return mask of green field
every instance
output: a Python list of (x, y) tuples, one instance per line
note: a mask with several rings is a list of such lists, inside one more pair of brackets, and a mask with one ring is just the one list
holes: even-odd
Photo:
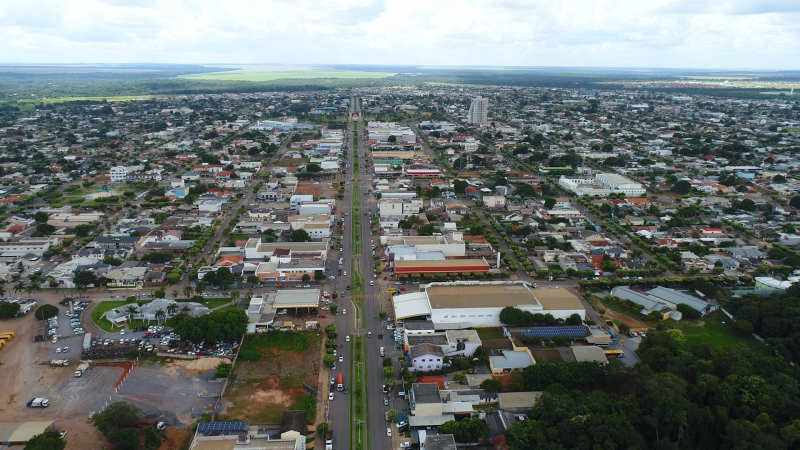
[(709, 317), (696, 321), (678, 321), (668, 320), (663, 322), (670, 328), (680, 329), (686, 338), (689, 345), (699, 345), (704, 344), (729, 347), (739, 344), (745, 345), (756, 352), (761, 353), (765, 352), (765, 346), (752, 337), (745, 337), (737, 335), (733, 329), (733, 321), (731, 320), (721, 312), (716, 312)]
[(475, 329), (478, 335), (481, 339), (503, 339), (504, 336), (501, 328), (477, 328)]
[[(95, 325), (107, 332), (119, 332), (121, 328), (112, 326), (111, 322), (104, 318), (103, 315), (110, 310), (117, 308), (124, 308), (129, 304), (124, 300), (122, 301), (105, 301), (98, 303), (91, 313), (91, 319)], [(136, 320), (129, 326), (136, 327), (147, 324), (140, 320)], [(133, 301), (132, 305), (136, 306), (137, 304)], [(148, 301), (144, 301), (144, 303), (150, 303), (149, 299)]]
[(185, 75), (178, 76), (183, 79), (204, 80), (241, 81), (263, 82), (284, 79), (363, 79), (384, 78), (391, 77), (396, 73), (335, 70), (313, 69), (296, 68), (291, 70), (283, 70), (272, 68), (261, 67), (222, 72), (215, 72)]

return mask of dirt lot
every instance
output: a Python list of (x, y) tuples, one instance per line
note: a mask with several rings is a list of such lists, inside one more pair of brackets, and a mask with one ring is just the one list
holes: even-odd
[(280, 423), (284, 411), (289, 410), (298, 398), (308, 394), (302, 387), (303, 382), (316, 389), (318, 385), (321, 365), (320, 355), (321, 340), (310, 341), (307, 348), (301, 351), (270, 346), (257, 347), (257, 351), (262, 355), (260, 361), (238, 361), (235, 370), (237, 382), (226, 391), (225, 400), (226, 408), (218, 416), (219, 420), (242, 420), (260, 424), (273, 424)]
[[(74, 373), (77, 363), (77, 352), (69, 367), (49, 367), (49, 354), (53, 345), (50, 341), (34, 342), (35, 318), (30, 316), (0, 322), (2, 330), (15, 331), (16, 337), (0, 350), (0, 378), (2, 385), (0, 392), (0, 410), (4, 421), (53, 420), (58, 430), (68, 430), (66, 450), (102, 449), (106, 440), (92, 425), (89, 417), (94, 412), (99, 412), (109, 399), (113, 401), (128, 401), (147, 411), (161, 411), (175, 418), (177, 425), (192, 423), (192, 413), (199, 414), (214, 404), (223, 384), (209, 381), (218, 359), (184, 360), (163, 365), (159, 364), (142, 365), (135, 367), (116, 393), (114, 387), (123, 374), (123, 365), (93, 366), (80, 378), (75, 378)], [(26, 403), (36, 396), (50, 399), (50, 408), (27, 408)], [(59, 345), (68, 345), (77, 349), (83, 345), (81, 336), (59, 340)]]
[(317, 197), (323, 197), (329, 199), (335, 199), (337, 194), (337, 188), (332, 186), (332, 180), (324, 180), (320, 181), (315, 185), (313, 181), (305, 180), (303, 181), (299, 181), (298, 185), (295, 191), (295, 194), (313, 195)]

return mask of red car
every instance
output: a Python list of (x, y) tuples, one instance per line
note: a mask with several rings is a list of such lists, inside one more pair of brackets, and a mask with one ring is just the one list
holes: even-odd
[(326, 315), (319, 315), (319, 318), (326, 318)]
[(284, 287), (284, 285), (282, 284), (278, 284), (277, 287), (279, 289), (283, 289)]
[(406, 289), (404, 287), (400, 287), (400, 291), (406, 291)]

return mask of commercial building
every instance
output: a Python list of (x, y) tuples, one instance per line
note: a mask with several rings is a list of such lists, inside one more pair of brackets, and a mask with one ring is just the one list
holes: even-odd
[(467, 282), (433, 283), (422, 286), (420, 292), (393, 296), (394, 319), (407, 321), (428, 320), (433, 322), (435, 329), (448, 329), (503, 326), (499, 318), (500, 311), (507, 306), (518, 308), (536, 314), (550, 314), (557, 318), (565, 319), (574, 314), (578, 314), (581, 318), (585, 318), (585, 310), (579, 298), (565, 288), (534, 290), (526, 282), (499, 281), (495, 282)]
[(483, 259), (454, 259), (452, 260), (396, 260), (392, 263), (395, 269), (395, 275), (425, 274), (448, 273), (488, 273), (491, 269), (488, 263)]
[(488, 109), (489, 105), (488, 98), (484, 98), (479, 96), (472, 100), (472, 101), (468, 115), (467, 122), (474, 125), (484, 125), (488, 123)]
[(595, 180), (598, 184), (617, 193), (623, 193), (628, 197), (637, 197), (645, 195), (646, 191), (644, 187), (639, 183), (620, 175), (608, 173), (596, 174)]
[(671, 318), (679, 321), (682, 317), (682, 313), (677, 310), (677, 305), (682, 304), (686, 304), (704, 315), (714, 311), (719, 308), (719, 304), (714, 300), (709, 300), (703, 299), (681, 292), (672, 289), (659, 286), (647, 292), (634, 290), (626, 286), (619, 286), (611, 289), (611, 295), (627, 300), (629, 300), (642, 306), (641, 313), (645, 315), (655, 311), (663, 315), (664, 319)]
[(117, 182), (122, 182), (126, 181), (128, 172), (127, 168), (124, 166), (115, 166), (110, 169), (110, 179), (112, 183)]
[(408, 216), (419, 213), (423, 207), (423, 203), (422, 199), (414, 199), (406, 200), (390, 199), (388, 200), (383, 200), (379, 202), (379, 214), (381, 217), (392, 216)]

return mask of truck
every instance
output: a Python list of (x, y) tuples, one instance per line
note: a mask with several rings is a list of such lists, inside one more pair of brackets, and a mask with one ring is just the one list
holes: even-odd
[(76, 377), (81, 377), (85, 371), (89, 368), (89, 364), (88, 362), (84, 362), (79, 365), (79, 366), (74, 373), (75, 378)]
[(333, 432), (329, 429), (326, 434), (325, 441), (325, 450), (332, 450), (332, 436)]
[(37, 407), (49, 407), (50, 403), (48, 399), (44, 398), (35, 398), (30, 401), (27, 404), (28, 407), (36, 408)]
[(343, 376), (341, 373), (338, 375), (337, 382), (337, 389), (338, 391), (342, 391), (344, 387), (343, 384)]
[(68, 366), (69, 364), (69, 359), (53, 359), (55, 360), (51, 360), (51, 365), (56, 366)]
[(84, 335), (83, 348), (85, 350), (90, 350), (92, 341), (92, 337), (91, 333), (87, 333)]
[(4, 339), (5, 340), (10, 340), (14, 338), (15, 337), (15, 333), (12, 331), (10, 332), (4, 332), (0, 333), (0, 338)]

